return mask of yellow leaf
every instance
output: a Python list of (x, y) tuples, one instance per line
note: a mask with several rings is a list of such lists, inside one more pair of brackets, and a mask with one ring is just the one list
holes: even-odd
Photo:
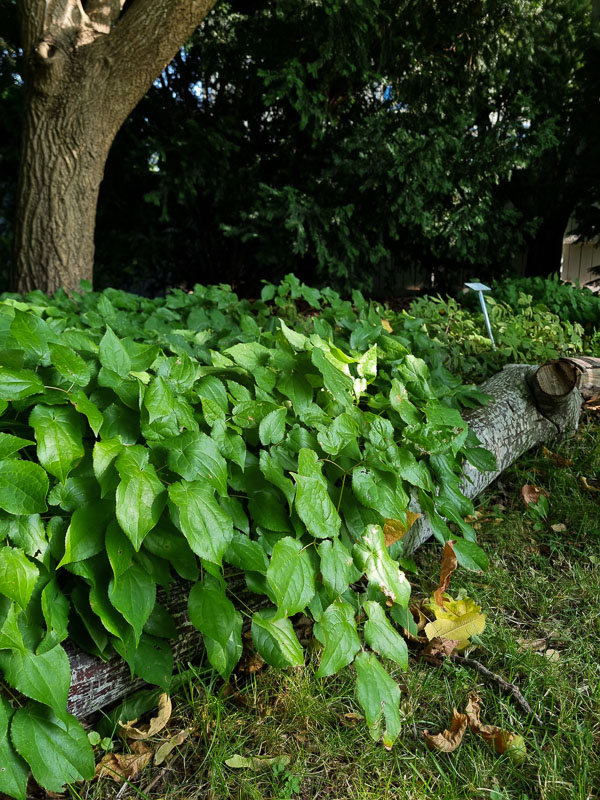
[(425, 625), (425, 633), (430, 641), (436, 637), (447, 639), (457, 640), (460, 644), (456, 648), (461, 649), (468, 645), (469, 639), (472, 635), (480, 634), (484, 630), (486, 616), (483, 614), (474, 611), (454, 619), (438, 619)]
[(381, 318), (381, 322), (382, 326), (386, 332), (391, 333), (389, 334), (393, 333), (393, 329), (391, 325), (387, 319), (383, 318)]
[(385, 546), (388, 547), (396, 541), (403, 538), (403, 537), (414, 524), (421, 514), (416, 512), (406, 511), (407, 521), (405, 526), (400, 520), (394, 519), (386, 519), (384, 525)]
[(429, 748), (448, 753), (453, 752), (460, 745), (467, 727), (468, 722), (467, 715), (458, 713), (454, 708), (452, 722), (449, 730), (445, 730), (441, 733), (436, 735), (431, 735), (428, 731), (424, 731), (423, 735), (426, 743)]
[(164, 693), (159, 696), (157, 715), (151, 719), (149, 723), (135, 728), (138, 719), (131, 720), (124, 724), (119, 721), (120, 732), (123, 737), (134, 740), (143, 740), (152, 737), (166, 726), (171, 716), (172, 708), (171, 700), (167, 694)]
[(170, 737), (169, 739), (159, 746), (155, 753), (154, 760), (154, 765), (159, 765), (165, 761), (165, 760), (176, 747), (183, 743), (183, 741), (190, 735), (190, 729), (188, 728), (182, 730), (178, 733)]
[(477, 605), (473, 599), (467, 596), (460, 599), (454, 600), (451, 596), (446, 594), (444, 597), (444, 603), (443, 607), (432, 601), (428, 607), (434, 614), (437, 619), (448, 619), (455, 620), (468, 614), (474, 612), (481, 613), (481, 606)]

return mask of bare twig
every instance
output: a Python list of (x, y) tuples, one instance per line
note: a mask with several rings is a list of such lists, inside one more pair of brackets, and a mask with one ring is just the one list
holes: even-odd
[(507, 681), (497, 674), (492, 672), (476, 660), (463, 656), (453, 654), (447, 657), (452, 661), (461, 665), (472, 668), (481, 674), (484, 679), (491, 683), (496, 685), (505, 693), (512, 696), (514, 700), (524, 713), (531, 716), (534, 722), (541, 727), (544, 723), (540, 716), (533, 710), (516, 685)]

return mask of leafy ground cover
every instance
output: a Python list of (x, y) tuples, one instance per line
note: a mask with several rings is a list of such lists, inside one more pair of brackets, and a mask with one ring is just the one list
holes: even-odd
[[(237, 673), (226, 692), (210, 670), (200, 667), (186, 677), (167, 727), (147, 741), (146, 767), (124, 788), (107, 777), (70, 790), (73, 799), (122, 796), (149, 798), (312, 798), (405, 799), (481, 800), (588, 800), (597, 797), (600, 774), (600, 697), (598, 604), (600, 597), (600, 537), (598, 523), (598, 493), (585, 487), (600, 470), (599, 418), (586, 411), (577, 436), (548, 452), (543, 447), (522, 459), (480, 498), (478, 536), (490, 557), (490, 569), (484, 573), (459, 571), (452, 579), (480, 604), (488, 615), (487, 626), (471, 656), (516, 685), (543, 719), (543, 726), (532, 725), (520, 708), (495, 685), (483, 682), (478, 672), (448, 660), (437, 666), (417, 658), (418, 648), (410, 644), (409, 671), (390, 670), (401, 686), (402, 730), (391, 752), (370, 742), (349, 671), (321, 680), (316, 674), (319, 657), (310, 658), (306, 666), (281, 673), (268, 668)], [(480, 738), (468, 734), (453, 753), (438, 753), (425, 747), (423, 731), (438, 732), (449, 726), (453, 707), (462, 710), (473, 690), (483, 699), (482, 719), (523, 736), (527, 751), (523, 760), (495, 754)], [(411, 575), (414, 597), (429, 597), (436, 585), (440, 550), (433, 542), (416, 553), (417, 575)], [(549, 493), (545, 516), (525, 507), (519, 489), (533, 483)], [(180, 740), (164, 763), (154, 765), (155, 752), (179, 735)], [(115, 753), (127, 752), (128, 748), (115, 736)]]
[[(488, 558), (476, 542), (475, 509), (460, 493), (459, 476), (463, 458), (486, 470), (494, 464), (463, 422), (460, 411), (486, 401), (482, 394), (452, 373), (458, 340), (475, 343), (466, 364), (488, 363), (489, 372), (506, 360), (547, 357), (582, 346), (579, 330), (560, 320), (523, 312), (517, 325), (528, 332), (519, 351), (511, 321), (500, 331), (498, 349), (488, 361), (489, 342), (474, 331), (478, 318), (444, 319), (451, 306), (440, 302), (414, 307), (409, 314), (394, 314), (354, 292), (350, 302), (330, 290), (315, 291), (289, 276), (280, 286), (265, 285), (260, 301), (240, 301), (228, 287), (201, 287), (153, 301), (113, 290), (71, 298), (60, 292), (51, 300), (37, 291), (25, 298), (5, 296), (0, 303), (0, 666), (3, 678), (0, 712), (1, 792), (25, 798), (28, 770), (50, 792), (94, 774), (93, 742), (66, 709), (70, 667), (62, 643), (68, 637), (103, 659), (117, 652), (137, 675), (165, 690), (173, 690), (172, 620), (155, 595), (175, 578), (192, 581), (188, 612), (203, 636), (209, 665), (227, 681), (244, 653), (243, 620), (250, 620), (252, 645), (263, 661), (278, 668), (302, 668), (313, 633), (321, 648), (316, 680), (324, 681), (349, 665), (368, 735), (390, 749), (402, 729), (401, 687), (409, 658), (406, 641), (419, 632), (409, 608), (411, 586), (404, 573), (415, 565), (402, 554), (401, 536), (412, 523), (411, 501), (427, 512), (438, 543), (454, 540), (453, 554), (467, 570), (486, 568)], [(232, 604), (225, 565), (243, 573), (249, 590), (268, 599), (268, 609), (244, 614)], [(474, 623), (459, 641), (483, 629), (482, 617), (472, 600), (459, 596), (460, 613), (435, 603), (438, 628), (450, 612)], [(291, 622), (304, 611), (312, 634), (305, 638)], [(544, 525), (539, 504), (535, 525)]]

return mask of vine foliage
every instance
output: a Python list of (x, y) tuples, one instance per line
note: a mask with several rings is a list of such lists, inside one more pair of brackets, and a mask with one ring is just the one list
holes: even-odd
[[(243, 622), (250, 622), (254, 646), (267, 663), (281, 668), (304, 664), (305, 657), (290, 618), (301, 611), (311, 615), (322, 649), (317, 675), (327, 677), (353, 662), (357, 677), (356, 692), (374, 739), (390, 747), (400, 732), (399, 689), (385, 665), (388, 659), (407, 669), (407, 644), (399, 631), (413, 627), (401, 537), (408, 527), (416, 504), (425, 512), (440, 543), (453, 536), (458, 561), (468, 568), (485, 568), (486, 559), (464, 517), (474, 511), (458, 487), (463, 459), (489, 469), (494, 462), (469, 430), (459, 411), (485, 400), (479, 392), (451, 376), (431, 353), (427, 363), (416, 354), (418, 338), (398, 315), (394, 332), (382, 309), (355, 293), (351, 303), (330, 290), (316, 291), (289, 277), (279, 286), (266, 285), (261, 300), (241, 302), (228, 286), (196, 287), (193, 294), (175, 290), (165, 298), (150, 300), (115, 290), (48, 297), (36, 291), (25, 298), (6, 296), (0, 301), (0, 759), (0, 792), (25, 800), (28, 771), (48, 791), (94, 774), (93, 751), (82, 726), (67, 710), (71, 668), (63, 644), (67, 638), (104, 660), (117, 652), (139, 677), (168, 691), (172, 679), (174, 622), (155, 594), (175, 581), (189, 582), (189, 616), (203, 635), (209, 662), (226, 681), (241, 656)], [(255, 612), (237, 608), (227, 580), (233, 571), (244, 573), (249, 590), (267, 598), (267, 607)], [(316, 313), (299, 316), (298, 304)]]

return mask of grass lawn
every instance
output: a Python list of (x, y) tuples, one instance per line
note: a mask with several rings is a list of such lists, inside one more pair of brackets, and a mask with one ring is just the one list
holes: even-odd
[[(404, 730), (391, 752), (371, 740), (356, 703), (351, 670), (324, 680), (315, 679), (316, 657), (306, 668), (279, 673), (269, 668), (239, 675), (226, 692), (211, 672), (198, 668), (175, 699), (169, 727), (147, 743), (153, 749), (184, 728), (192, 731), (163, 764), (149, 766), (129, 784), (120, 787), (107, 778), (69, 789), (73, 798), (139, 797), (157, 799), (296, 798), (374, 800), (420, 800), (424, 798), (487, 800), (585, 800), (600, 796), (600, 493), (583, 488), (581, 478), (600, 477), (599, 417), (585, 411), (577, 437), (552, 449), (573, 464), (558, 462), (540, 448), (520, 460), (481, 500), (480, 511), (502, 521), (481, 522), (478, 538), (492, 561), (488, 573), (472, 573), (459, 569), (453, 577), (451, 591), (464, 587), (487, 614), (487, 626), (471, 656), (518, 687), (531, 706), (544, 718), (543, 728), (531, 723), (521, 709), (496, 686), (485, 684), (478, 672), (448, 661), (437, 667), (411, 655), (408, 673), (394, 672), (403, 692)], [(451, 755), (429, 751), (423, 742), (422, 731), (438, 732), (449, 726), (453, 707), (463, 710), (469, 693), (475, 689), (483, 700), (483, 722), (499, 725), (526, 738), (527, 756), (519, 765), (507, 755), (495, 755), (483, 741), (467, 731), (461, 746)], [(429, 595), (437, 584), (441, 547), (431, 542), (416, 552), (418, 573), (411, 577), (415, 599)], [(534, 483), (549, 491), (549, 513), (545, 522), (526, 510), (519, 491), (524, 483)], [(276, 763), (233, 768), (224, 763), (236, 754), (245, 757), (288, 757)], [(127, 750), (118, 739), (114, 751)]]

